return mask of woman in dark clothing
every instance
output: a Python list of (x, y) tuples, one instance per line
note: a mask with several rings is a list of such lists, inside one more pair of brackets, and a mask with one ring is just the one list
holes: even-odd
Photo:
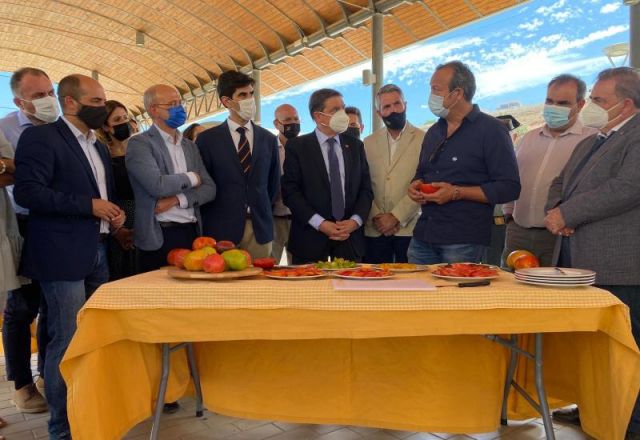
[(101, 129), (97, 130), (98, 139), (108, 146), (111, 156), (111, 164), (115, 181), (117, 203), (125, 211), (127, 219), (124, 226), (115, 232), (109, 246), (109, 257), (110, 279), (114, 280), (134, 275), (138, 273), (137, 253), (133, 246), (134, 197), (125, 165), (125, 156), (128, 138), (133, 135), (128, 112), (125, 106), (117, 101), (109, 100), (106, 104), (108, 115), (106, 122)]

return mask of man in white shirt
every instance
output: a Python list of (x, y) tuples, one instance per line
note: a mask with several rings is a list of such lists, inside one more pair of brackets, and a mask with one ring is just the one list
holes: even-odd
[(382, 87), (376, 94), (375, 103), (377, 112), (384, 122), (384, 126), (363, 140), (370, 172), (374, 197), (369, 217), (365, 225), (365, 233), (366, 253), (364, 261), (370, 263), (407, 262), (407, 250), (413, 234), (413, 230), (420, 213), (420, 206), (409, 198), (407, 191), (415, 174), (415, 169), (419, 159), (424, 132), (406, 121), (406, 103), (401, 89), (397, 85), (389, 84)]
[[(288, 140), (297, 137), (300, 131), (300, 120), (297, 110), (291, 104), (282, 104), (275, 109), (274, 116), (274, 126), (278, 131), (278, 143), (281, 172), (285, 157), (285, 146)], [(288, 241), (291, 223), (291, 211), (283, 204), (281, 192), (275, 200), (273, 208), (274, 224), (274, 236), (272, 250), (272, 254), (279, 265)], [(291, 255), (287, 250), (287, 265), (291, 260)]]
[(154, 122), (150, 129), (130, 139), (126, 154), (126, 163), (136, 203), (135, 220), (136, 227), (135, 244), (140, 251), (140, 266), (142, 271), (155, 270), (165, 265), (168, 252), (175, 248), (191, 248), (193, 240), (203, 232), (199, 206), (215, 198), (216, 186), (206, 171), (196, 145), (182, 135), (178, 128), (186, 122), (186, 113), (180, 95), (174, 87), (160, 84), (151, 87), (144, 92), (144, 106)]
[(545, 125), (530, 131), (522, 138), (517, 151), (517, 158), (522, 188), (519, 199), (502, 206), (507, 222), (507, 227), (503, 262), (512, 251), (520, 249), (528, 250), (538, 257), (542, 266), (550, 266), (556, 239), (544, 226), (545, 208), (549, 187), (553, 179), (560, 174), (578, 143), (587, 137), (595, 133), (595, 129), (583, 126), (578, 117), (585, 103), (586, 84), (582, 80), (572, 75), (564, 74), (553, 78), (548, 85), (543, 115), (545, 120)]

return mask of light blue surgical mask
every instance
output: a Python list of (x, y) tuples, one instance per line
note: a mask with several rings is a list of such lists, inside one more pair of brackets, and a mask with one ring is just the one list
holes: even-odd
[(543, 117), (545, 121), (549, 128), (554, 129), (559, 128), (565, 126), (569, 123), (571, 108), (560, 106), (555, 105), (545, 104), (543, 111)]
[(444, 97), (431, 93), (428, 101), (428, 105), (433, 114), (439, 117), (445, 118), (449, 113), (449, 109), (444, 107)]

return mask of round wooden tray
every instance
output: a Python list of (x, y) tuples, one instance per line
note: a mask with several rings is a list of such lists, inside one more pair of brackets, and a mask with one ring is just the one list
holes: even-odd
[(168, 273), (171, 277), (179, 279), (189, 279), (212, 280), (222, 280), (220, 281), (249, 277), (257, 275), (263, 272), (263, 268), (254, 267), (250, 267), (241, 271), (227, 271), (219, 273), (213, 273), (190, 271), (185, 270), (174, 267), (168, 267)]

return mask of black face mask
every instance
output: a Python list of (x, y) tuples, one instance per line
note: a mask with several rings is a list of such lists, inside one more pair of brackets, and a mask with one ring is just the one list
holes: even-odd
[(348, 127), (345, 133), (355, 138), (360, 139), (360, 129), (357, 127)]
[(282, 134), (286, 137), (284, 138), (291, 139), (297, 137), (300, 131), (300, 124), (298, 123), (291, 123), (287, 124), (281, 124), (283, 125), (283, 129)]
[(400, 113), (396, 112), (391, 113), (387, 116), (382, 118), (385, 124), (388, 129), (397, 130), (402, 130), (406, 123), (406, 110)]
[(108, 114), (105, 106), (90, 106), (81, 104), (82, 106), (78, 112), (76, 116), (91, 129), (97, 129), (103, 126), (106, 121)]
[(123, 141), (129, 138), (131, 134), (131, 128), (129, 122), (119, 124), (115, 125), (112, 127), (114, 131), (112, 135), (115, 139), (119, 141)]

